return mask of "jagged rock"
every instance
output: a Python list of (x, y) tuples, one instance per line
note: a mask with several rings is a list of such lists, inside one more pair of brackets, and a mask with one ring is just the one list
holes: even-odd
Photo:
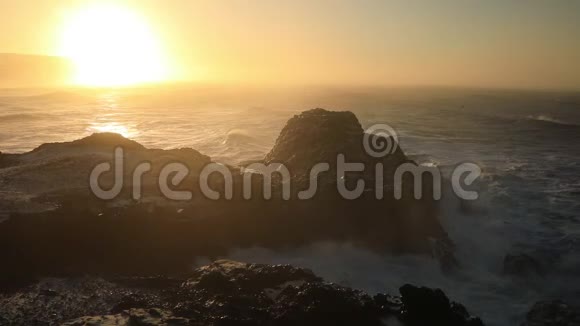
[(296, 282), (300, 283), (309, 282), (320, 282), (323, 280), (316, 276), (309, 270), (295, 268), (289, 265), (275, 265), (249, 264), (225, 260), (218, 260), (210, 265), (197, 269), (189, 280), (182, 285), (183, 289), (192, 288), (203, 289), (217, 293), (229, 292), (230, 288), (219, 288), (225, 285), (232, 284), (236, 290), (254, 292), (269, 288), (276, 289), (281, 286)]
[[(329, 170), (317, 175), (318, 196), (327, 201), (323, 206), (310, 205), (307, 209), (313, 211), (318, 210), (320, 215), (326, 214), (335, 216), (338, 221), (342, 216), (355, 216), (362, 225), (364, 219), (374, 226), (365, 230), (367, 239), (373, 239), (373, 246), (394, 248), (398, 246), (389, 240), (396, 238), (395, 243), (412, 242), (405, 245), (404, 252), (413, 246), (417, 252), (432, 253), (432, 243), (445, 243), (447, 249), (445, 253), (438, 251), (434, 257), (440, 260), (443, 269), (452, 270), (458, 266), (454, 256), (454, 245), (442, 228), (437, 217), (438, 203), (433, 198), (433, 181), (423, 175), (422, 183), (423, 197), (418, 200), (413, 198), (415, 183), (406, 177), (402, 179), (403, 200), (395, 200), (394, 192), (395, 182), (395, 171), (404, 163), (415, 163), (406, 156), (394, 137), (388, 137), (380, 134), (368, 135), (367, 143), (375, 152), (390, 146), (395, 150), (380, 157), (371, 156), (365, 147), (365, 132), (353, 112), (336, 112), (318, 108), (303, 112), (289, 120), (280, 133), (273, 148), (264, 158), (264, 164), (282, 163), (287, 167), (292, 177), (293, 191), (303, 190), (309, 187), (312, 167), (318, 163), (329, 163)], [(353, 189), (360, 180), (364, 181), (365, 189), (361, 197), (343, 206), (344, 199), (337, 189), (338, 178), (344, 179), (347, 189)], [(342, 153), (348, 163), (362, 163), (365, 169), (361, 172), (349, 172), (344, 177), (338, 176), (337, 157)], [(383, 200), (376, 200), (376, 185), (382, 181)], [(378, 162), (382, 164), (382, 178), (375, 173)]]
[(381, 319), (390, 315), (390, 311), (381, 309), (371, 297), (364, 293), (332, 284), (316, 283), (306, 283), (297, 287), (289, 286), (282, 291), (270, 311), (276, 325), (309, 325), (313, 326), (324, 325), (381, 325)]
[(403, 305), (403, 319), (408, 326), (440, 325), (455, 326), (483, 326), (482, 320), (470, 316), (464, 306), (450, 301), (444, 293), (439, 289), (433, 289), (422, 287), (417, 287), (407, 284), (400, 288)]
[[(192, 277), (181, 286), (179, 297), (188, 299), (177, 304), (177, 314), (193, 319), (200, 318), (200, 311), (206, 309), (211, 312), (209, 316), (220, 316), (220, 320), (235, 324), (268, 325), (381, 325), (385, 318), (399, 318), (402, 310), (412, 320), (419, 320), (423, 314), (432, 321), (454, 322), (446, 325), (465, 325), (476, 326), (483, 325), (480, 320), (469, 316), (466, 309), (462, 305), (450, 302), (439, 289), (437, 293), (445, 299), (447, 303), (433, 308), (444, 310), (435, 312), (417, 308), (417, 302), (425, 302), (428, 306), (433, 304), (433, 290), (424, 288), (418, 293), (407, 294), (407, 307), (402, 299), (382, 293), (372, 297), (363, 292), (325, 282), (308, 270), (296, 268), (288, 265), (272, 265), (250, 264), (221, 260), (195, 271)], [(204, 304), (201, 309), (198, 302), (208, 302), (212, 304)], [(209, 324), (216, 321), (209, 319), (204, 323)], [(202, 317), (208, 315), (201, 312)]]
[(401, 314), (403, 308), (403, 304), (400, 296), (393, 296), (388, 294), (381, 293), (374, 295), (373, 299), (380, 309), (384, 311), (390, 312), (397, 315)]
[(545, 272), (541, 264), (537, 260), (530, 256), (526, 254), (507, 254), (504, 259), (503, 266), (503, 274), (516, 277), (545, 276)]
[[(406, 286), (401, 289), (402, 299), (385, 294), (379, 294), (372, 297), (364, 292), (326, 282), (308, 270), (285, 265), (249, 264), (225, 260), (221, 260), (195, 270), (180, 284), (173, 278), (168, 279), (137, 277), (116, 278), (108, 281), (86, 277), (79, 279), (50, 279), (8, 294), (0, 295), (0, 323), (14, 326), (39, 324), (96, 325), (261, 325), (270, 326), (313, 325), (383, 325), (382, 321), (391, 318), (406, 326), (422, 325), (483, 325), (478, 320), (471, 318), (463, 306), (449, 302), (446, 296), (439, 290)], [(39, 292), (49, 287), (60, 294), (53, 297), (39, 296)]]
[(354, 148), (362, 149), (362, 138), (363, 130), (355, 115), (351, 112), (333, 112), (322, 109), (314, 109), (296, 115), (288, 121), (280, 133), (273, 148), (265, 157), (265, 162), (282, 162), (293, 168), (310, 168), (313, 162), (326, 162), (336, 160), (336, 154), (347, 152)]
[[(309, 270), (301, 269), (286, 265), (275, 265), (249, 264), (225, 260), (219, 260), (208, 266), (202, 267), (193, 272), (192, 277), (182, 284), (178, 297), (187, 299), (176, 304), (176, 310), (179, 314), (192, 318), (200, 318), (199, 313), (200, 309), (204, 309), (210, 313), (203, 314), (207, 324), (221, 324), (225, 323), (236, 324), (263, 325), (274, 322), (271, 310), (287, 290), (305, 284), (322, 284), (322, 280)], [(203, 308), (198, 307), (202, 304)]]
[(576, 326), (580, 325), (580, 307), (570, 305), (559, 300), (553, 301), (545, 301), (537, 302), (531, 309), (526, 316), (526, 320), (521, 326)]
[(379, 162), (383, 163), (387, 180), (391, 179), (393, 170), (400, 164), (409, 160), (408, 159), (393, 138), (388, 139), (374, 140), (380, 143), (390, 142), (396, 148), (395, 152), (376, 159), (366, 153), (364, 146), (364, 131), (355, 115), (350, 111), (336, 112), (318, 108), (296, 115), (288, 121), (278, 137), (272, 150), (265, 157), (263, 161), (267, 164), (275, 162), (285, 164), (295, 180), (300, 183), (307, 183), (311, 168), (318, 163), (330, 163), (329, 182), (336, 181), (336, 169), (337, 155), (344, 154), (347, 162), (365, 163), (365, 172), (355, 174), (370, 181), (374, 180), (372, 168)]
[(6, 293), (0, 294), (0, 316), (4, 318), (4, 323), (0, 317), (0, 325), (54, 325), (63, 321), (87, 315), (100, 315), (109, 313), (111, 303), (116, 301), (128, 295), (135, 297), (139, 296), (142, 291), (125, 288), (99, 278), (84, 277), (82, 278), (59, 279), (53, 278), (43, 279), (34, 284)]

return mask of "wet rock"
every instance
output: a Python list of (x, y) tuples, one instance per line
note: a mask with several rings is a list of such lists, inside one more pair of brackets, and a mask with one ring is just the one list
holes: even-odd
[(381, 310), (369, 295), (362, 292), (338, 286), (334, 284), (314, 283), (307, 283), (297, 287), (288, 287), (284, 289), (270, 310), (275, 325), (309, 325), (313, 326), (324, 325), (381, 325), (381, 319), (389, 315), (389, 311)]
[(408, 284), (400, 287), (403, 305), (402, 318), (406, 325), (411, 326), (436, 325), (459, 326), (479, 326), (484, 324), (479, 318), (471, 317), (468, 313), (464, 306), (450, 301), (446, 295), (439, 289), (433, 289), (422, 287), (417, 287)]
[(190, 325), (190, 320), (173, 316), (170, 312), (154, 308), (149, 309), (131, 309), (115, 315), (109, 315), (89, 317), (83, 317), (61, 324), (64, 326), (130, 326), (136, 325), (143, 326), (167, 326)]
[(540, 262), (539, 262), (534, 258), (529, 255), (525, 254), (509, 254), (505, 256), (503, 264), (503, 274), (516, 277), (523, 277), (523, 278), (535, 276), (544, 276), (545, 272)]
[(286, 265), (272, 265), (250, 264), (222, 260), (196, 270), (191, 278), (182, 285), (179, 296), (182, 300), (177, 306), (178, 314), (190, 318), (200, 317), (200, 311), (211, 311), (210, 316), (214, 316), (208, 323), (216, 322), (215, 316), (219, 316), (221, 321), (227, 320), (234, 324), (273, 325), (381, 325), (385, 317), (411, 321), (408, 325), (418, 325), (411, 322), (429, 320), (450, 326), (459, 325), (467, 325), (476, 326), (483, 325), (479, 319), (471, 317), (463, 306), (450, 302), (442, 291), (406, 286), (401, 289), (402, 298), (380, 293), (372, 297), (363, 292), (325, 282), (310, 271)]
[(553, 301), (545, 301), (537, 302), (531, 309), (526, 316), (526, 320), (521, 326), (576, 326), (580, 325), (580, 307), (571, 305), (559, 300)]
[(373, 299), (379, 308), (383, 311), (390, 312), (397, 315), (401, 314), (403, 308), (403, 304), (401, 298), (402, 297), (387, 295), (389, 294), (379, 293), (374, 296)]
[(133, 291), (121, 288), (117, 285), (98, 278), (82, 277), (84, 278), (59, 279), (49, 278), (41, 280), (37, 283), (0, 296), (0, 315), (8, 321), (0, 325), (55, 325), (66, 320), (87, 315), (96, 315), (107, 314), (110, 309), (111, 302), (115, 302)]
[(272, 316), (269, 310), (287, 288), (310, 282), (321, 283), (321, 279), (308, 270), (296, 268), (288, 265), (275, 265), (249, 264), (225, 260), (220, 260), (194, 271), (192, 277), (182, 284), (178, 294), (178, 302), (176, 302), (176, 313), (191, 318), (204, 319), (206, 324), (225, 325), (230, 324), (263, 325), (272, 320)]
[(289, 282), (321, 282), (322, 280), (309, 270), (296, 268), (289, 265), (279, 265), (249, 264), (227, 260), (218, 260), (210, 265), (197, 269), (189, 280), (182, 285), (183, 289), (192, 288), (199, 288), (216, 292), (228, 292), (231, 287), (240, 290), (253, 292), (271, 288), (276, 288)]
[[(8, 295), (0, 296), (0, 324), (19, 326), (40, 324), (91, 325), (197, 325), (201, 326), (236, 325), (260, 325), (271, 326), (310, 325), (314, 326), (325, 325), (383, 325), (383, 320), (391, 320), (406, 326), (425, 325), (481, 325), (481, 321), (471, 318), (463, 306), (450, 302), (440, 290), (404, 286), (401, 290), (402, 298), (385, 294), (378, 294), (372, 297), (361, 291), (326, 282), (308, 270), (285, 265), (250, 264), (225, 260), (221, 260), (195, 270), (180, 284), (151, 278), (151, 283), (140, 275), (130, 282), (131, 277), (115, 278), (108, 281), (87, 277), (79, 279), (47, 279)], [(60, 295), (50, 298), (39, 296), (39, 292), (48, 288), (54, 289)]]

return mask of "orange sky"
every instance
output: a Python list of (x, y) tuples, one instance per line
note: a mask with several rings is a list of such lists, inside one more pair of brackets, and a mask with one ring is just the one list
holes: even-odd
[[(225, 1), (163, 0), (118, 0), (106, 2), (122, 5), (141, 15), (150, 27), (175, 71), (173, 78), (202, 81), (281, 84), (442, 85), (530, 88), (565, 88), (580, 89), (580, 1), (501, 1), (497, 0), (483, 1), (402, 1), (372, 0), (346, 1), (338, 0), (298, 1), (234, 0)], [(98, 1), (68, 0), (0, 0), (0, 52), (40, 54), (58, 54), (63, 22), (70, 13)]]

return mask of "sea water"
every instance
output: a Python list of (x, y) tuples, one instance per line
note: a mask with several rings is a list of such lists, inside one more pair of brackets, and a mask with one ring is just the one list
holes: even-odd
[[(264, 248), (235, 249), (228, 257), (252, 262), (287, 263), (310, 268), (328, 280), (372, 292), (397, 292), (398, 287), (405, 283), (441, 288), (454, 300), (464, 303), (471, 312), (480, 316), (489, 325), (518, 325), (532, 304), (538, 300), (559, 298), (578, 303), (580, 293), (580, 94), (570, 93), (467, 89), (425, 88), (374, 89), (362, 88), (236, 88), (179, 85), (171, 87), (120, 89), (16, 89), (0, 90), (0, 152), (21, 153), (48, 142), (72, 141), (97, 132), (117, 132), (150, 148), (194, 148), (220, 162), (234, 164), (262, 158), (271, 148), (286, 121), (303, 110), (320, 107), (332, 110), (350, 110), (356, 114), (364, 128), (377, 123), (386, 123), (396, 130), (403, 150), (416, 161), (448, 170), (458, 163), (474, 162), (483, 169), (480, 184), (480, 198), (466, 211), (453, 199), (442, 202), (441, 222), (457, 246), (457, 256), (462, 268), (455, 274), (444, 275), (430, 257), (377, 255), (346, 243), (322, 243), (299, 249), (275, 252)], [(501, 275), (503, 259), (507, 253), (527, 253), (543, 263), (547, 271), (546, 277), (519, 279)]]

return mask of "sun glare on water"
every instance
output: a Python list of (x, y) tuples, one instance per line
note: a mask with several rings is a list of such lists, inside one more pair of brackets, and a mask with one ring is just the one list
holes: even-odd
[(61, 54), (72, 61), (75, 67), (74, 83), (87, 86), (110, 87), (132, 85), (142, 83), (159, 82), (168, 79), (168, 70), (159, 41), (145, 19), (136, 12), (124, 7), (112, 5), (98, 5), (88, 6), (70, 13), (66, 20), (62, 33)]

